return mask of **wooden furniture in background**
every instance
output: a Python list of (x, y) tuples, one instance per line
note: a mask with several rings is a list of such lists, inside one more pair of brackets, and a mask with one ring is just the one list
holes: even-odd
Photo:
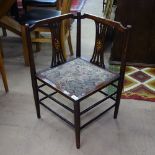
[[(23, 0), (23, 5), (25, 9), (25, 11), (28, 10), (35, 8), (39, 8), (37, 7), (42, 8), (40, 7), (49, 9), (55, 9), (60, 10), (61, 2), (61, 0)], [(36, 39), (35, 41), (36, 47), (36, 51), (40, 51), (41, 49), (41, 47), (40, 42), (36, 42)], [(39, 38), (40, 37), (40, 33), (39, 31), (35, 31), (34, 36), (35, 34), (35, 38)], [(41, 41), (40, 39), (39, 41)]]
[(29, 65), (29, 60), (28, 56), (27, 45), (25, 43), (25, 36), (24, 32), (23, 32), (21, 27), (22, 27), (20, 23), (18, 22), (13, 18), (10, 16), (7, 15), (3, 16), (0, 20), (0, 25), (5, 28), (16, 34), (21, 37), (23, 46), (23, 53), (24, 57), (25, 65)]
[(26, 7), (58, 7), (59, 5), (58, 1), (62, 1), (60, 0), (23, 0), (23, 5)]
[(25, 37), (26, 36), (22, 35), (21, 29), (21, 25), (18, 23), (20, 22), (18, 22), (10, 16), (9, 17), (8, 13), (13, 5), (15, 2), (16, 4), (16, 0), (6, 0), (8, 1), (3, 0), (1, 3), (0, 8), (2, 14), (1, 15), (0, 22), (0, 26), (11, 31), (20, 36), (21, 36), (23, 43), (23, 51), (25, 63), (27, 66), (29, 63), (26, 45), (24, 47), (24, 44), (25, 40), (24, 42)]
[[(73, 55), (73, 50), (71, 42), (71, 37), (70, 33), (71, 25), (70, 21), (64, 21), (61, 26), (61, 38), (62, 46), (65, 56), (66, 57), (67, 57), (66, 54), (65, 42), (67, 39), (68, 43), (70, 52), (70, 55)], [(39, 27), (36, 29), (34, 31), (36, 35), (35, 36), (32, 40), (32, 42), (37, 43), (51, 43), (51, 38), (43, 36), (40, 35), (41, 32), (50, 32), (51, 30), (45, 26), (41, 26), (43, 27)], [(59, 5), (59, 10), (62, 12), (58, 12), (57, 10), (52, 11), (56, 14), (52, 15), (54, 16), (62, 14), (65, 14), (70, 12), (71, 4), (71, 0), (65, 0), (59, 0), (59, 3), (61, 2), (61, 4), (59, 4)], [(40, 49), (39, 47), (38, 49)]]
[[(81, 15), (79, 12), (77, 15), (71, 14), (62, 15), (58, 17), (48, 19), (36, 22), (35, 24), (30, 26), (28, 25), (25, 26), (27, 37), (27, 42), (29, 50), (30, 62), (30, 67), (32, 83), (37, 114), (37, 117), (40, 118), (40, 105), (44, 106), (47, 109), (56, 115), (71, 126), (75, 131), (76, 143), (76, 147), (80, 149), (80, 131), (88, 125), (104, 114), (111, 109), (115, 107), (114, 114), (114, 118), (117, 118), (119, 107), (121, 94), (123, 85), (126, 62), (126, 57), (127, 45), (129, 33), (129, 28), (123, 27), (120, 23), (87, 14)], [(36, 72), (34, 58), (32, 50), (31, 33), (33, 30), (45, 24), (48, 26), (51, 31), (52, 37), (52, 55), (51, 66), (48, 68), (38, 72)], [(105, 68), (104, 57), (106, 34), (108, 27), (114, 28), (115, 32), (122, 38), (123, 44), (121, 51), (122, 53), (122, 59), (119, 73), (114, 73)], [(71, 19), (77, 20), (77, 34), (76, 59), (66, 62), (62, 46), (61, 37), (61, 22)], [(96, 24), (96, 35), (94, 51), (90, 62), (80, 58), (81, 54), (81, 21), (86, 19), (92, 21), (92, 24)], [(108, 106), (108, 108), (100, 113), (96, 116), (85, 123), (81, 125), (81, 116), (88, 112), (108, 99), (114, 100), (113, 104)], [(80, 106), (81, 101), (92, 95), (97, 92), (103, 94), (103, 98), (95, 103), (89, 106), (85, 109), (81, 111)], [(64, 117), (55, 110), (51, 109), (52, 106), (49, 107), (49, 99), (53, 100), (52, 105), (56, 103), (72, 113), (74, 118), (74, 122), (70, 121)], [(70, 102), (67, 104), (61, 102), (56, 97), (58, 93), (69, 99), (73, 103), (73, 107)], [(107, 88), (108, 86), (115, 87), (116, 91), (107, 93), (104, 88)], [(48, 87), (50, 89), (45, 89)]]
[(1, 39), (0, 42), (0, 71), (1, 73), (4, 86), (6, 92), (8, 92), (9, 89), (8, 88), (7, 77), (5, 71), (4, 65), (3, 62), (2, 54), (2, 50)]
[[(62, 6), (62, 11), (47, 9), (46, 7), (45, 9), (41, 8), (32, 9), (27, 11), (25, 15), (24, 13), (21, 17), (17, 18), (13, 18), (13, 17), (8, 15), (8, 14), (3, 15), (1, 19), (0, 20), (0, 26), (1, 26), (13, 32), (19, 36), (21, 36), (22, 40), (23, 48), (23, 53), (24, 57), (25, 65), (29, 65), (29, 58), (28, 51), (27, 47), (28, 47), (26, 40), (25, 30), (23, 26), (24, 23), (33, 24), (37, 21), (56, 16), (58, 16), (62, 13), (65, 13), (65, 6), (68, 10), (68, 4), (70, 4), (71, 3), (66, 3), (70, 1), (71, 0), (65, 0), (62, 2), (63, 8)], [(66, 38), (63, 38), (68, 35), (67, 40), (68, 38), (69, 44), (70, 42), (70, 33), (68, 30), (66, 34), (66, 26), (62, 27), (62, 42), (64, 42)], [(36, 38), (32, 41), (37, 41), (38, 38)], [(44, 26), (42, 30), (46, 30), (46, 26), (44, 29)], [(10, 7), (12, 6), (10, 5), (9, 5)], [(8, 9), (10, 8), (8, 7), (7, 7)], [(41, 31), (41, 29), (38, 30)], [(71, 50), (73, 49), (71, 48), (70, 48)], [(11, 4), (13, 4), (12, 2)], [(64, 27), (64, 31), (63, 29)], [(37, 31), (36, 29), (35, 31)], [(44, 40), (43, 42), (45, 42)], [(3, 9), (3, 6), (2, 7)], [(46, 39), (47, 41), (47, 38)]]
[(8, 1), (5, 0), (1, 0), (0, 3), (0, 18), (5, 15), (6, 15), (6, 14), (9, 10), (12, 5), (13, 5), (16, 0), (6, 0)]
[[(4, 86), (6, 93), (8, 90), (8, 86), (7, 79), (4, 66), (3, 62), (2, 53), (2, 49), (1, 38), (0, 41), (0, 71), (1, 73)], [(0, 3), (0, 19), (6, 14), (14, 2), (16, 0), (6, 0), (8, 1), (5, 0), (1, 0)]]
[[(11, 14), (12, 12), (16, 17), (16, 18), (20, 16), (22, 14), (23, 14), (24, 11), (32, 7), (43, 7), (50, 8), (52, 7), (59, 8), (59, 3), (57, 3), (57, 0), (16, 0), (16, 2), (11, 10)], [(3, 36), (7, 36), (7, 34), (6, 29), (2, 27)]]
[[(128, 64), (132, 65), (145, 66), (155, 66), (155, 10), (155, 0), (117, 0), (117, 8), (115, 14), (115, 19), (116, 21), (120, 21), (123, 25), (130, 24), (132, 25), (132, 30), (129, 41), (129, 46), (127, 54), (127, 60)], [(110, 57), (111, 63), (116, 64), (120, 62), (120, 57), (121, 53), (119, 51), (120, 46), (116, 42), (116, 46), (112, 49), (111, 58)]]

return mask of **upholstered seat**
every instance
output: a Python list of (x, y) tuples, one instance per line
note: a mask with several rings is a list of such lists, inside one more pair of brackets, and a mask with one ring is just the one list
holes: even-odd
[(32, 6), (45, 7), (56, 7), (57, 3), (57, 0), (24, 0), (24, 5), (28, 6)]
[(46, 19), (50, 17), (55, 17), (61, 15), (61, 11), (49, 9), (35, 8), (32, 9), (25, 14), (20, 18), (19, 17), (19, 22), (22, 23), (26, 23), (30, 25), (35, 23), (43, 19)]
[(96, 90), (101, 88), (114, 81), (118, 80), (119, 76), (118, 74), (115, 74), (97, 66), (82, 59), (78, 58), (59, 66), (42, 71), (38, 73), (37, 74), (37, 78), (46, 83), (47, 83), (56, 89), (60, 91), (65, 95), (66, 95), (76, 101), (95, 91)]

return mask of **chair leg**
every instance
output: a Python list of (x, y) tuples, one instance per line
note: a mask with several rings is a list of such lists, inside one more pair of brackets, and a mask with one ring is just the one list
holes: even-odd
[(68, 41), (69, 51), (70, 49), (70, 54), (72, 57), (73, 53), (73, 49), (71, 41), (71, 35), (69, 30), (69, 35), (67, 39)]
[[(41, 44), (38, 42), (34, 43), (36, 44), (36, 52), (39, 52), (41, 49)], [(40, 38), (40, 32), (36, 31), (35, 32), (35, 38)]]
[(22, 26), (21, 24), (21, 30), (22, 40), (23, 48), (23, 52), (25, 64), (27, 66), (29, 66), (29, 56), (28, 49), (27, 40), (26, 36), (27, 38), (26, 33), (25, 26)]
[(3, 63), (3, 61), (1, 53), (2, 49), (1, 44), (0, 47), (0, 71), (1, 73), (4, 86), (6, 92), (8, 92), (9, 89), (8, 88), (7, 78), (6, 75)]
[[(2, 58), (3, 60), (4, 58), (4, 53), (3, 52), (1, 42), (0, 44), (0, 54)], [(1, 40), (0, 39), (0, 41), (1, 41)]]
[(6, 37), (7, 35), (6, 29), (3, 27), (2, 28), (3, 37)]
[(38, 87), (36, 79), (32, 78), (32, 83), (34, 98), (36, 110), (38, 120), (39, 119), (41, 118), (40, 110), (39, 97), (38, 91)]
[(74, 105), (74, 119), (75, 131), (76, 145), (77, 149), (81, 148), (80, 147), (80, 103), (79, 102), (75, 102)]
[(123, 85), (120, 81), (119, 83), (117, 93), (116, 99), (116, 103), (114, 113), (114, 119), (117, 119), (118, 112), (119, 110), (120, 100), (122, 92)]

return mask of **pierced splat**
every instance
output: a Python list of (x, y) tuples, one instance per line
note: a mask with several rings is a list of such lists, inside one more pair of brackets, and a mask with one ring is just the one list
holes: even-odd
[(104, 61), (104, 46), (107, 29), (107, 26), (97, 22), (95, 22), (96, 26), (96, 37), (94, 50), (93, 55), (90, 61), (90, 62), (99, 66), (105, 68)]
[(64, 56), (63, 53), (61, 42), (61, 22), (57, 22), (53, 23), (50, 23), (49, 25), (52, 37), (52, 58), (51, 67), (53, 67), (61, 64), (65, 62), (66, 61)]

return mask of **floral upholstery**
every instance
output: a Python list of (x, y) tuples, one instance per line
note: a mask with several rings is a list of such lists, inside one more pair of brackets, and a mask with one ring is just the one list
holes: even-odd
[(108, 71), (93, 64), (79, 58), (78, 58), (71, 61), (56, 67), (47, 69), (47, 70), (39, 72), (37, 75), (38, 78), (48, 83), (53, 87), (59, 90), (70, 97), (75, 100), (78, 100), (96, 89), (104, 87), (106, 84), (114, 80), (118, 79), (118, 74), (115, 74)]

